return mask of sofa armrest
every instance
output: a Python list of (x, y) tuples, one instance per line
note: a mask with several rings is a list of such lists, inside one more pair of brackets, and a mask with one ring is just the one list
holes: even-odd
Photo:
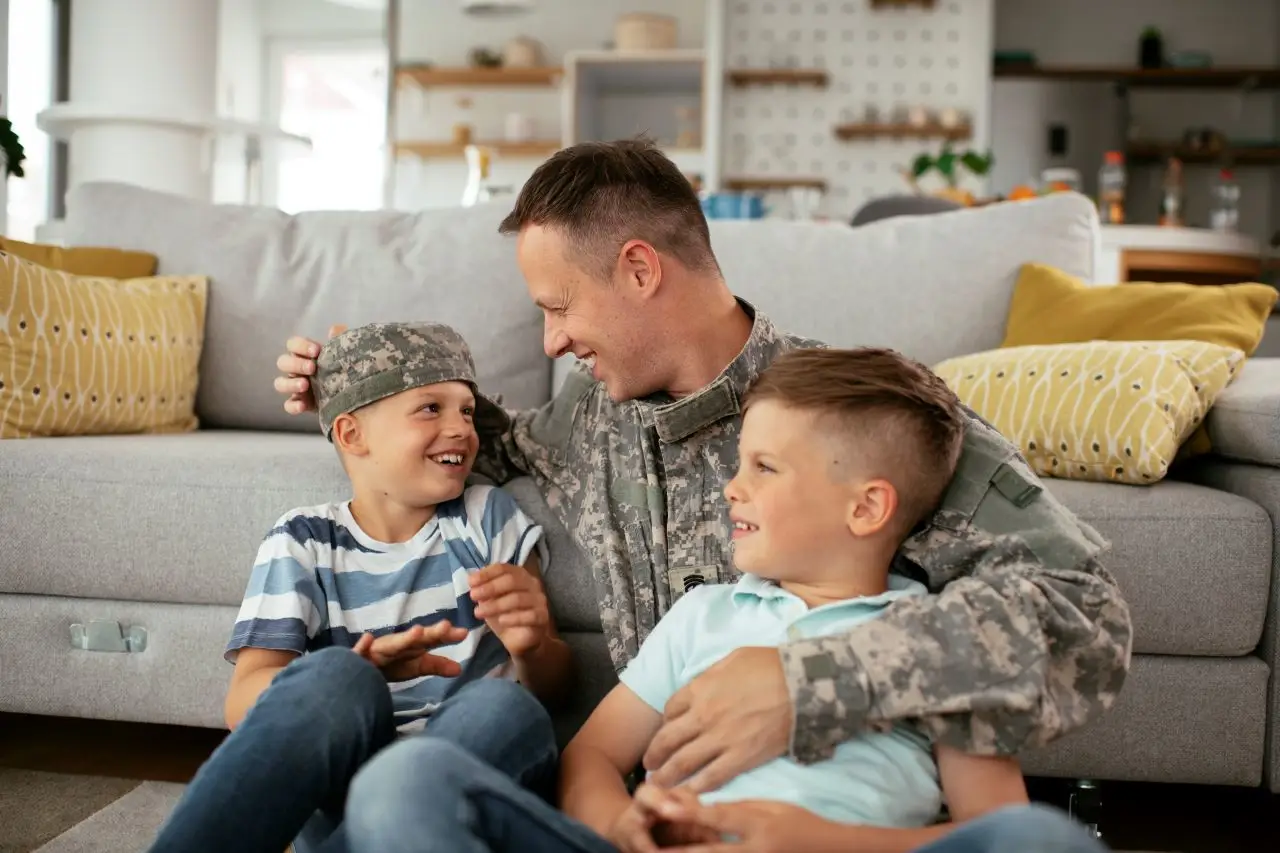
[(1215, 455), (1228, 459), (1280, 468), (1280, 358), (1254, 358), (1246, 361), (1243, 369), (1235, 381), (1223, 391), (1207, 415), (1206, 426)]
[[(1280, 678), (1275, 677), (1280, 670), (1280, 470), (1276, 467), (1234, 463), (1207, 456), (1191, 462), (1178, 478), (1231, 493), (1252, 501), (1262, 507), (1271, 517), (1273, 526), (1271, 580), (1263, 633), (1256, 654), (1268, 664), (1272, 672), (1269, 689), (1267, 719), (1267, 744), (1264, 775), (1264, 782), (1273, 792), (1280, 793)], [(1242, 606), (1256, 606), (1256, 602), (1242, 602)]]

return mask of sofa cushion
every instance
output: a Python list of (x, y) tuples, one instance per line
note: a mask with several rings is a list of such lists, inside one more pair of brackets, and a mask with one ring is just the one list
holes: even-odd
[[(21, 593), (101, 599), (237, 606), (241, 602), (258, 547), (276, 518), (293, 507), (350, 497), (350, 488), (333, 447), (320, 436), (238, 431), (202, 431), (183, 435), (58, 438), (4, 442), (0, 460), (0, 506), (21, 507), (21, 511), (0, 513), (0, 593)], [(548, 515), (536, 491), (512, 482), (517, 502), (535, 502), (529, 513), (541, 521)], [(549, 538), (549, 576), (555, 571), (561, 546)]]
[(207, 301), (207, 279), (197, 276), (121, 278), (81, 276), (51, 269), (0, 251), (0, 431), (0, 438), (127, 433), (188, 432), (198, 427), (194, 411)]
[(947, 358), (997, 347), (1003, 338), (1014, 283), (1023, 264), (1032, 261), (1053, 265), (1085, 278), (1093, 277), (1097, 221), (1096, 208), (1083, 195), (1057, 194), (1039, 199), (931, 215), (896, 217), (857, 228), (837, 224), (779, 221), (718, 220), (710, 222), (713, 246), (730, 289), (763, 310), (785, 331), (813, 337), (835, 346), (880, 345), (894, 347), (929, 365)]
[(1115, 577), (1132, 611), (1135, 653), (1191, 655), (1244, 655), (1254, 650), (1260, 639), (1265, 618), (1272, 554), (1272, 522), (1264, 509), (1251, 501), (1225, 492), (1168, 478), (1150, 487), (1048, 479), (1045, 486), (1069, 508), (1111, 542), (1111, 551), (1103, 555), (1103, 563)]
[(0, 236), (0, 250), (48, 268), (82, 276), (121, 278), (148, 277), (154, 275), (158, 260), (155, 256), (146, 253), (96, 247), (67, 248), (50, 244), (37, 244), (22, 242)]
[(331, 324), (359, 325), (376, 321), (434, 320), (452, 325), (469, 341), (477, 366), (479, 384), (488, 393), (501, 395), (507, 405), (522, 408), (540, 404), (550, 397), (551, 367), (543, 352), (541, 315), (529, 299), (514, 260), (514, 241), (496, 233), (509, 205), (405, 213), (392, 211), (311, 212), (289, 215), (273, 209), (211, 204), (123, 184), (86, 182), (69, 192), (65, 237), (69, 245), (111, 245), (156, 254), (161, 274), (198, 274), (211, 278), (206, 344), (202, 359), (197, 414), (206, 426), (318, 431), (316, 418), (288, 416), (272, 383), (276, 360), (287, 338), (295, 333), (321, 339)]
[(1246, 356), (1240, 350), (1195, 340), (1178, 341), (1122, 342), (1108, 341), (1002, 348), (946, 360), (932, 368), (970, 407), (1021, 448), (1032, 469), (1041, 476), (1144, 485), (1163, 479), (1185, 441), (1200, 425), (1219, 393), (1233, 380)]
[(1220, 395), (1206, 422), (1206, 426), (1216, 454), (1237, 461), (1280, 467), (1280, 358), (1254, 358), (1247, 362), (1236, 381)]

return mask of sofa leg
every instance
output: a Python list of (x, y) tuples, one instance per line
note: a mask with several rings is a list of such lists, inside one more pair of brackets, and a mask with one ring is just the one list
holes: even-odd
[(1071, 817), (1083, 825), (1097, 838), (1101, 838), (1101, 822), (1102, 800), (1098, 783), (1092, 780), (1078, 779), (1074, 782), (1068, 798), (1068, 811)]

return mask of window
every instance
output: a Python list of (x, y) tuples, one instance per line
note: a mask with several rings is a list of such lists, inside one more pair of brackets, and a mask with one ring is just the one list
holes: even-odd
[(288, 142), (267, 142), (264, 154), (265, 202), (290, 213), (305, 210), (365, 210), (383, 208), (386, 152), (388, 55), (385, 44), (363, 40), (344, 42), (277, 42), (272, 45), (268, 70), (271, 111), (281, 130), (311, 137), (313, 147), (309, 151)]
[(9, 177), (6, 185), (7, 201), (0, 222), (0, 231), (14, 239), (32, 242), (36, 237), (36, 229), (50, 218), (52, 147), (48, 135), (36, 129), (36, 116), (53, 102), (55, 4), (49, 0), (8, 0), (7, 97), (0, 105), (0, 112), (11, 121), (25, 153), (23, 178)]

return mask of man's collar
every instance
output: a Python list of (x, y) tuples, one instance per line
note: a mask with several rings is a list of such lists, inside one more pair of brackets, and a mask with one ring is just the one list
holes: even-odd
[(653, 399), (638, 401), (644, 422), (654, 424), (661, 442), (675, 443), (726, 417), (738, 415), (741, 411), (740, 403), (747, 390), (762, 370), (772, 362), (780, 336), (772, 322), (745, 300), (737, 298), (739, 304), (752, 320), (751, 333), (742, 350), (714, 381), (693, 394), (678, 400), (657, 402)]

